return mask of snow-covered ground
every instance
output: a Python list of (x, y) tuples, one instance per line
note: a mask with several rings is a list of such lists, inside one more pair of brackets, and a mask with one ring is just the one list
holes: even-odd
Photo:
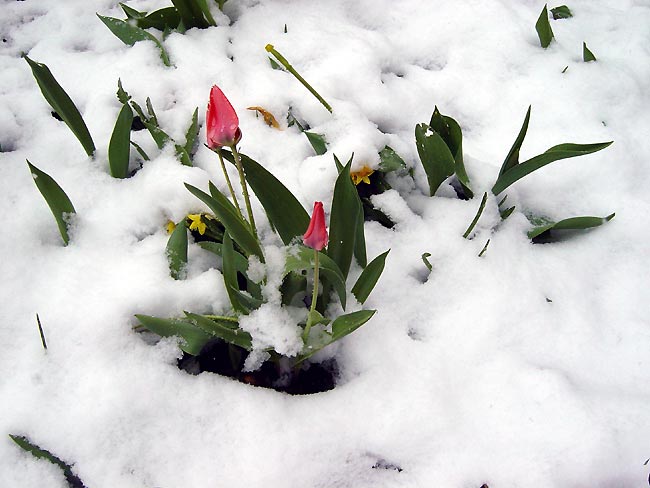
[[(5, 434), (24, 435), (69, 462), (87, 487), (435, 487), (638, 488), (648, 484), (650, 449), (650, 287), (644, 276), (650, 262), (649, 200), (650, 152), (650, 3), (646, 0), (571, 0), (572, 19), (550, 21), (557, 41), (542, 50), (533, 27), (544, 3), (530, 0), (368, 0), (348, 1), (228, 0), (224, 14), (213, 8), (218, 27), (170, 35), (164, 43), (175, 67), (164, 67), (152, 42), (124, 46), (94, 14), (124, 18), (116, 1), (2, 1), (0, 20), (0, 206), (2, 210), (0, 344), (0, 477), (1, 486), (67, 486), (59, 468), (22, 452)], [(377, 152), (388, 143), (415, 169), (415, 186), (404, 180), (374, 202), (398, 223), (392, 231), (371, 222), (365, 226), (370, 257), (391, 248), (384, 274), (366, 305), (379, 310), (373, 320), (332, 348), (342, 370), (335, 390), (296, 398), (208, 373), (193, 377), (177, 369), (178, 343), (168, 339), (151, 346), (132, 330), (136, 312), (169, 317), (184, 311), (223, 312), (229, 303), (212, 256), (192, 244), (187, 280), (171, 279), (165, 256), (165, 222), (205, 208), (183, 186), (184, 181), (205, 189), (208, 179), (225, 188), (214, 154), (201, 146), (193, 168), (180, 165), (170, 147), (160, 153), (145, 130), (133, 136), (153, 158), (132, 178), (118, 181), (108, 174), (107, 146), (120, 105), (115, 96), (118, 78), (140, 104), (150, 96), (163, 127), (180, 142), (196, 106), (202, 124), (210, 86), (219, 84), (239, 114), (243, 136), (240, 147), (280, 178), (308, 209), (320, 199), (328, 212), (336, 173), (332, 153), (346, 160), (354, 151), (356, 165), (378, 165)], [(466, 167), (478, 196), (490, 188), (531, 104), (532, 116), (521, 160), (562, 142), (615, 142), (599, 153), (555, 163), (516, 183), (507, 191), (516, 213), (500, 224), (495, 197), (490, 198), (472, 241), (461, 238), (480, 201), (460, 201), (447, 184), (431, 199), (414, 144), (414, 125), (428, 121), (435, 105), (462, 125)], [(82, 112), (98, 148), (96, 158), (89, 159), (67, 127), (53, 118), (21, 53), (48, 65)], [(525, 235), (528, 225), (523, 209), (559, 219), (577, 215), (617, 215), (609, 224), (550, 244), (532, 245)], [(25, 158), (57, 179), (77, 209), (70, 246), (63, 247), (54, 219), (33, 182)], [(271, 42), (334, 107), (332, 116), (288, 73), (271, 69), (264, 46)], [(289, 106), (330, 142), (329, 153), (316, 157), (306, 138), (283, 120)], [(245, 107), (258, 105), (274, 113), (285, 130), (271, 129)], [(166, 0), (132, 0), (128, 5), (147, 12), (169, 4)], [(49, 348), (43, 351), (34, 314), (40, 314)], [(427, 281), (421, 254), (429, 251), (433, 269)], [(583, 40), (599, 60), (582, 63)], [(484, 257), (477, 257), (488, 237), (492, 240)], [(261, 223), (264, 210), (254, 202)]]

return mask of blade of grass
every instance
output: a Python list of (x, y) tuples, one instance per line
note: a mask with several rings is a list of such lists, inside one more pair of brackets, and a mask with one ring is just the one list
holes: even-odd
[(478, 210), (474, 218), (467, 229), (463, 235), (466, 240), (473, 230), (484, 210), (487, 199), (487, 192), (485, 192), (483, 196)]
[(113, 177), (120, 178), (126, 178), (128, 175), (128, 171), (130, 152), (130, 137), (131, 127), (133, 120), (133, 112), (128, 104), (124, 104), (119, 112), (109, 144), (108, 151), (108, 156), (110, 172)]

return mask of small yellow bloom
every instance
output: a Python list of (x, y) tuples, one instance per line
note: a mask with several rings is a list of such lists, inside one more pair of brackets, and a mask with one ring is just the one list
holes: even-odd
[(169, 235), (170, 234), (175, 230), (176, 225), (173, 221), (169, 220), (168, 220), (165, 226), (166, 231)]
[(197, 230), (200, 235), (204, 235), (207, 226), (201, 219), (201, 214), (188, 214), (186, 217), (190, 219), (191, 223), (189, 227), (190, 230)]
[(355, 172), (351, 172), (350, 175), (352, 179), (354, 184), (357, 185), (362, 182), (367, 183), (365, 184), (370, 184), (369, 176), (373, 174), (374, 170), (364, 165), (360, 170)]

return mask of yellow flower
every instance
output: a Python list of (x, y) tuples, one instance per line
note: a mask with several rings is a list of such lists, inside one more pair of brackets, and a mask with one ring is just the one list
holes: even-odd
[(357, 185), (361, 182), (368, 184), (370, 184), (369, 176), (373, 174), (374, 170), (364, 165), (360, 170), (355, 172), (351, 172), (350, 175), (352, 179), (354, 184)]
[(169, 220), (168, 220), (166, 224), (165, 228), (168, 234), (171, 234), (175, 229), (176, 225), (173, 221)]
[(200, 235), (204, 235), (207, 226), (201, 219), (201, 214), (188, 214), (186, 217), (190, 219), (191, 223), (189, 227), (190, 231), (193, 230), (198, 230)]

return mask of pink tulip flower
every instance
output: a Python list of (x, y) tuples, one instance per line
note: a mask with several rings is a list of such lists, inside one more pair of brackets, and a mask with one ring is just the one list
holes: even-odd
[(225, 146), (232, 146), (238, 143), (242, 136), (239, 126), (238, 116), (230, 103), (219, 87), (215, 85), (211, 88), (210, 97), (207, 109), (206, 120), (207, 144), (211, 149), (215, 149)]
[(328, 234), (326, 228), (324, 211), (322, 202), (315, 202), (312, 216), (307, 230), (303, 237), (303, 244), (318, 251), (319, 251), (326, 247), (328, 242)]

